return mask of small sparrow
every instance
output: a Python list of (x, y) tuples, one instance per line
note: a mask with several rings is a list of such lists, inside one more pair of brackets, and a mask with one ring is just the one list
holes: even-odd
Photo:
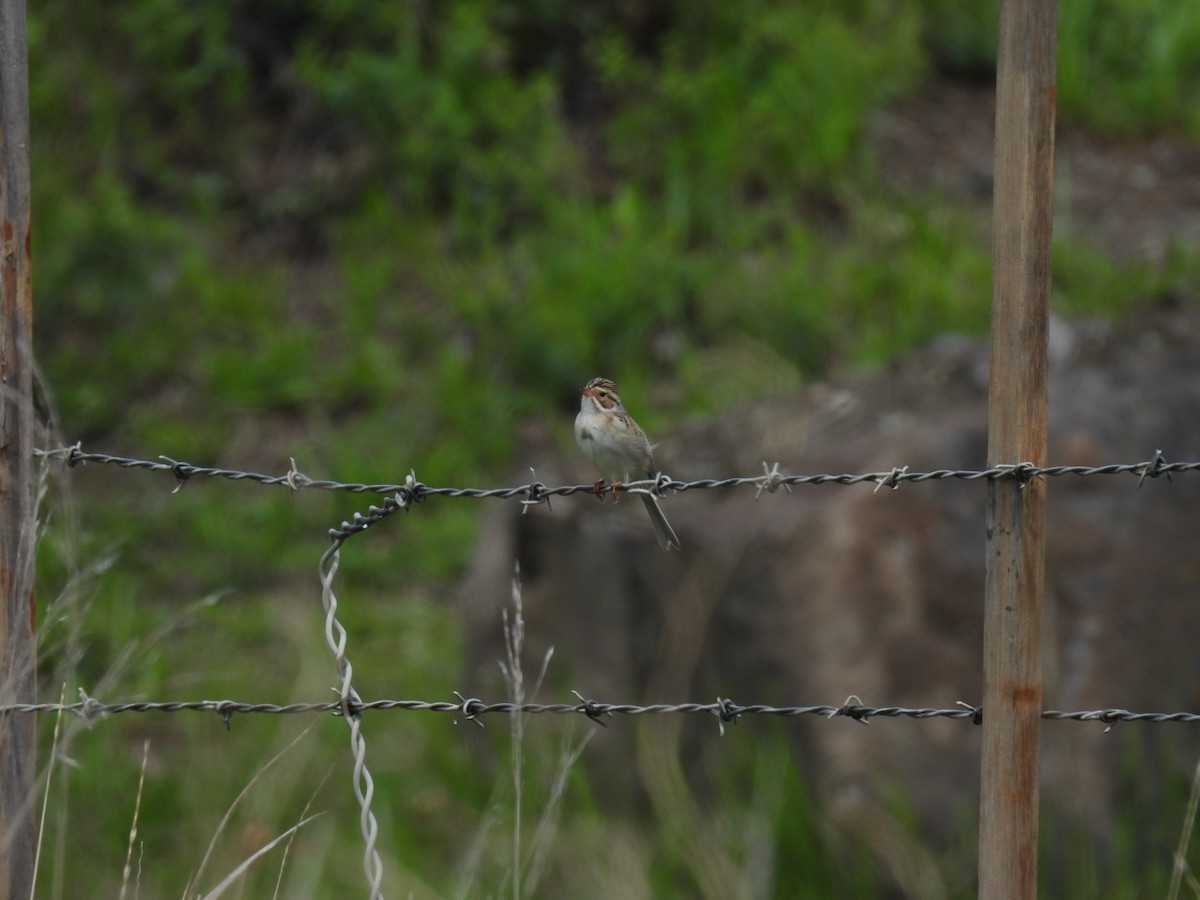
[[(581, 406), (575, 421), (575, 435), (578, 445), (603, 478), (594, 485), (598, 495), (605, 480), (616, 483), (655, 477), (656, 471), (652, 453), (653, 447), (642, 430), (623, 406), (615, 385), (611, 380), (599, 377), (593, 379), (582, 389)], [(639, 495), (647, 510), (657, 539), (662, 549), (681, 548), (679, 540), (662, 512), (656, 497), (645, 493)]]

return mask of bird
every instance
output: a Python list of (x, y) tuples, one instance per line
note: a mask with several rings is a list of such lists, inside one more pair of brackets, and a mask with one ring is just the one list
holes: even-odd
[[(597, 377), (590, 380), (581, 391), (580, 410), (575, 420), (574, 431), (577, 444), (602, 477), (594, 487), (598, 497), (604, 482), (617, 483), (656, 477), (656, 470), (653, 455), (654, 446), (623, 405), (615, 383), (607, 378)], [(649, 493), (640, 493), (659, 545), (665, 550), (682, 548), (679, 540), (661, 509), (657, 498)]]

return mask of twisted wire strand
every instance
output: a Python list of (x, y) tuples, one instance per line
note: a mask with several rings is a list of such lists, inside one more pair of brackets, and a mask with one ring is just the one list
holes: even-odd
[[(372, 900), (382, 897), (381, 889), (383, 870), (382, 862), (377, 849), (378, 823), (371, 806), (374, 794), (374, 782), (366, 763), (366, 741), (362, 733), (361, 698), (352, 684), (353, 668), (346, 654), (347, 632), (336, 617), (337, 599), (333, 589), (333, 581), (340, 562), (340, 546), (345, 538), (335, 538), (329, 549), (322, 555), (319, 565), (323, 608), (326, 614), (325, 631), (327, 642), (335, 657), (335, 666), (341, 680), (338, 689), (337, 711), (346, 719), (350, 729), (350, 740), (353, 759), (352, 784), (360, 810), (360, 827), (364, 841), (364, 853), (363, 862)], [(228, 706), (222, 710), (228, 726)]]
[[(668, 492), (752, 486), (758, 496), (799, 485), (865, 484), (896, 489), (903, 483), (956, 479), (969, 480), (1014, 479), (1021, 485), (1042, 477), (1136, 474), (1139, 488), (1146, 478), (1200, 469), (1200, 462), (1167, 463), (1159, 450), (1146, 462), (1097, 466), (1036, 466), (1028, 462), (1000, 465), (981, 470), (942, 469), (911, 473), (905, 465), (883, 473), (787, 475), (764, 461), (762, 475), (680, 481), (659, 472), (654, 478), (617, 485), (546, 485), (539, 480), (513, 487), (491, 489), (434, 487), (419, 482), (411, 471), (402, 484), (349, 483), (311, 478), (300, 472), (293, 457), (289, 470), (281, 476), (197, 465), (163, 456), (154, 461), (83, 451), (79, 444), (34, 453), (47, 461), (60, 460), (70, 466), (98, 464), (173, 474), (177, 492), (193, 477), (215, 477), (298, 490), (308, 488), (378, 495), (384, 499), (329, 530), (331, 545), (321, 557), (319, 568), (326, 637), (340, 681), (337, 703), (273, 705), (218, 701), (150, 702), (105, 705), (83, 694), (80, 704), (13, 704), (0, 707), (0, 712), (70, 711), (91, 719), (118, 712), (206, 710), (219, 712), (228, 728), (235, 713), (271, 713), (334, 712), (347, 720), (354, 763), (352, 784), (360, 810), (360, 826), (364, 841), (363, 864), (372, 900), (380, 899), (383, 868), (377, 848), (379, 826), (372, 809), (374, 782), (366, 763), (366, 742), (362, 730), (362, 712), (375, 709), (420, 710), (451, 713), (481, 724), (480, 717), (495, 712), (581, 714), (600, 726), (611, 716), (694, 712), (717, 717), (719, 729), (748, 715), (849, 717), (865, 725), (875, 717), (950, 718), (982, 722), (982, 708), (960, 702), (956, 708), (868, 707), (853, 695), (840, 706), (794, 706), (742, 705), (720, 698), (714, 703), (655, 704), (649, 705), (598, 703), (576, 693), (578, 704), (488, 703), (459, 695), (459, 703), (392, 700), (364, 702), (352, 684), (353, 668), (346, 654), (347, 632), (336, 617), (338, 602), (333, 587), (342, 544), (388, 516), (431, 497), (520, 498), (523, 505), (549, 504), (552, 497), (583, 493), (627, 492), (661, 494)], [(1075, 712), (1046, 711), (1043, 718), (1103, 722), (1110, 728), (1117, 721), (1200, 722), (1200, 715), (1188, 713), (1137, 713), (1112, 709)]]
[[(1200, 462), (1167, 462), (1159, 450), (1147, 461), (1093, 466), (1071, 465), (1037, 466), (1026, 462), (993, 466), (982, 470), (944, 469), (911, 473), (906, 465), (884, 472), (784, 475), (777, 464), (763, 464), (764, 474), (681, 481), (660, 473), (656, 478), (600, 487), (600, 493), (621, 491), (659, 493), (750, 486), (771, 493), (794, 486), (832, 484), (844, 485), (867, 484), (895, 489), (902, 484), (953, 479), (972, 480), (1015, 479), (1022, 483), (1036, 478), (1133, 474), (1139, 477), (1139, 487), (1146, 478), (1200, 470)], [(527, 504), (548, 503), (551, 497), (595, 492), (594, 484), (548, 486), (538, 480), (513, 487), (489, 488), (437, 487), (420, 483), (412, 472), (403, 483), (359, 483), (310, 478), (299, 471), (293, 458), (289, 471), (278, 476), (226, 468), (200, 466), (163, 456), (156, 461), (82, 451), (80, 443), (66, 447), (34, 451), (41, 458), (64, 461), (67, 465), (98, 464), (173, 474), (178, 483), (176, 490), (193, 477), (211, 477), (285, 487), (291, 490), (316, 489), (387, 495), (387, 502), (404, 509), (433, 496), (476, 499), (497, 498), (502, 499), (521, 498)]]
[[(450, 714), (470, 721), (494, 714), (581, 715), (602, 725), (607, 717), (655, 715), (709, 715), (729, 723), (746, 716), (795, 717), (813, 715), (829, 719), (844, 717), (866, 723), (873, 718), (956, 719), (981, 724), (983, 715), (982, 707), (961, 702), (957, 707), (866, 706), (855, 696), (838, 706), (829, 704), (781, 706), (762, 704), (741, 704), (727, 698), (709, 702), (640, 704), (601, 702), (576, 694), (576, 703), (536, 703), (490, 702), (460, 695), (458, 701), (438, 701), (403, 699), (363, 700), (352, 690), (346, 698), (333, 701), (280, 704), (229, 700), (147, 701), (104, 703), (87, 696), (75, 703), (0, 704), (0, 715), (69, 712), (91, 721), (122, 713), (167, 712), (216, 712), (228, 723), (236, 714), (331, 714), (357, 721), (364, 712), (385, 711), (428, 712)], [(1043, 710), (1042, 719), (1054, 721), (1098, 722), (1109, 725), (1121, 722), (1171, 723), (1200, 724), (1200, 712), (1156, 712), (1109, 708), (1077, 711)], [(372, 789), (367, 785), (363, 789), (364, 798)]]

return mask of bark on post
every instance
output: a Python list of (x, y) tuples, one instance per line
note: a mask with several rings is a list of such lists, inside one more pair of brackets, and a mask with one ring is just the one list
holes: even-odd
[[(1055, 51), (1056, 7), (1054, 0), (1001, 0), (999, 22), (993, 239), (993, 287), (988, 464), (1046, 463), (1048, 387), (1048, 316), (1050, 289), (1055, 101)], [(1041, 640), (1043, 615), (1045, 482), (1006, 479), (990, 481), (987, 521), (987, 574), (985, 591), (979, 895), (984, 900), (1036, 898), (1040, 714), (1042, 706)]]
[[(0, 704), (35, 702), (35, 660), (33, 611), (35, 512), (35, 473), (33, 460), (32, 329), (28, 91), (24, 0), (0, 0), (0, 604)], [(24, 714), (0, 715), (0, 900), (32, 897), (35, 834), (31, 803), (35, 769), (34, 716)]]

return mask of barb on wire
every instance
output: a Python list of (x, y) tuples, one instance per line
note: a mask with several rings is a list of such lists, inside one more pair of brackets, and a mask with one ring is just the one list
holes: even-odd
[(761, 478), (756, 488), (755, 499), (758, 500), (764, 490), (773, 495), (781, 486), (787, 493), (791, 493), (791, 486), (786, 482), (785, 477), (780, 470), (778, 461), (769, 466), (764, 460), (763, 464), (764, 474)]
[(1170, 471), (1167, 467), (1161, 450), (1156, 450), (1153, 458), (1149, 461), (1141, 465), (1139, 473), (1138, 488), (1142, 487), (1143, 483), (1147, 477), (1155, 478), (1164, 473), (1169, 481), (1171, 480)]
[[(400, 510), (406, 510), (430, 497), (518, 499), (526, 512), (531, 505), (550, 504), (552, 497), (594, 492), (593, 484), (546, 486), (531, 468), (532, 481), (522, 486), (489, 489), (434, 487), (422, 484), (411, 470), (402, 484), (349, 483), (311, 478), (301, 472), (293, 457), (285, 474), (271, 475), (235, 469), (201, 466), (164, 456), (150, 460), (85, 452), (79, 444), (34, 452), (43, 459), (63, 461), (68, 467), (93, 464), (168, 473), (175, 479), (175, 493), (196, 477), (222, 478), (290, 489), (318, 489), (377, 495), (383, 499), (329, 530), (330, 546), (320, 559), (319, 570), (326, 639), (334, 658), (339, 681), (336, 702), (279, 705), (218, 700), (105, 704), (83, 694), (77, 704), (12, 704), (0, 707), (0, 713), (70, 711), (92, 723), (113, 713), (187, 710), (217, 712), (228, 729), (236, 713), (333, 713), (348, 723), (353, 761), (353, 787), (359, 806), (364, 848), (363, 863), (372, 899), (381, 897), (382, 863), (377, 848), (379, 827), (371, 806), (375, 787), (366, 763), (366, 743), (362, 731), (362, 713), (373, 709), (444, 712), (483, 725), (482, 718), (491, 713), (550, 713), (581, 715), (602, 726), (613, 715), (698, 714), (716, 716), (720, 732), (746, 715), (843, 717), (865, 725), (877, 717), (949, 718), (981, 723), (983, 709), (961, 702), (954, 708), (869, 707), (853, 694), (840, 705), (775, 707), (761, 704), (742, 705), (724, 697), (715, 702), (647, 705), (600, 703), (575, 692), (577, 702), (564, 704), (490, 703), (458, 694), (458, 702), (387, 700), (364, 702), (352, 683), (353, 668), (346, 653), (347, 633), (337, 618), (338, 603), (333, 586), (343, 543)], [(1099, 466), (1036, 466), (1026, 461), (979, 470), (945, 469), (913, 473), (903, 464), (881, 473), (784, 475), (778, 463), (763, 462), (762, 475), (681, 481), (660, 472), (650, 479), (600, 487), (600, 491), (654, 494), (747, 486), (755, 488), (755, 497), (800, 485), (859, 484), (896, 489), (906, 482), (1015, 479), (1022, 487), (1036, 477), (1136, 474), (1139, 489), (1147, 478), (1200, 469), (1200, 462), (1168, 463), (1159, 449), (1149, 461)], [(1109, 729), (1119, 721), (1200, 722), (1200, 713), (1136, 713), (1118, 709), (1075, 712), (1047, 711), (1042, 717), (1059, 720), (1100, 721)]]
[[(600, 492), (641, 492), (662, 493), (748, 486), (756, 488), (757, 495), (796, 485), (861, 484), (897, 489), (902, 483), (947, 480), (984, 480), (1015, 479), (1023, 485), (1034, 478), (1131, 474), (1138, 476), (1138, 487), (1148, 478), (1200, 470), (1200, 462), (1166, 462), (1160, 450), (1148, 461), (1096, 466), (1062, 465), (1040, 467), (1027, 462), (998, 465), (983, 470), (945, 469), (911, 473), (905, 465), (884, 472), (796, 475), (782, 475), (777, 462), (769, 467), (765, 461), (763, 475), (680, 481), (661, 473), (650, 479), (600, 487)], [(171, 473), (181, 485), (194, 477), (213, 477), (248, 481), (268, 486), (282, 486), (294, 491), (304, 488), (390, 495), (390, 501), (405, 509), (430, 497), (520, 499), (525, 505), (548, 503), (552, 497), (595, 492), (594, 484), (548, 486), (537, 480), (519, 486), (496, 488), (433, 487), (419, 482), (411, 472), (404, 483), (359, 483), (312, 479), (298, 471), (294, 458), (288, 471), (278, 476), (232, 469), (200, 466), (163, 457), (156, 461), (85, 452), (78, 443), (67, 447), (34, 451), (39, 457), (63, 461), (69, 466), (84, 464), (108, 464), (126, 468)]]
[[(954, 719), (980, 725), (983, 717), (983, 708), (962, 702), (950, 708), (889, 706), (868, 706), (853, 694), (841, 705), (810, 705), (778, 706), (763, 704), (741, 704), (724, 697), (711, 702), (640, 704), (600, 702), (573, 690), (576, 700), (569, 703), (538, 703), (490, 702), (455, 692), (457, 701), (439, 701), (395, 699), (363, 700), (357, 696), (348, 706), (343, 700), (281, 704), (227, 700), (101, 702), (92, 697), (75, 703), (0, 704), (0, 715), (67, 712), (93, 720), (121, 713), (168, 712), (215, 712), (227, 719), (239, 714), (330, 714), (356, 720), (366, 712), (389, 711), (446, 713), (472, 722), (493, 714), (544, 714), (579, 715), (603, 725), (601, 717), (683, 714), (716, 716), (721, 722), (735, 722), (745, 716), (847, 718), (863, 723), (875, 718)], [(1054, 721), (1100, 722), (1106, 725), (1127, 722), (1200, 724), (1200, 712), (1137, 712), (1119, 708), (1074, 711), (1044, 710), (1041, 718)]]
[(907, 472), (908, 466), (896, 467), (884, 477), (878, 478), (873, 493), (878, 493), (881, 487), (887, 486), (893, 490), (897, 489), (901, 482), (901, 477)]

